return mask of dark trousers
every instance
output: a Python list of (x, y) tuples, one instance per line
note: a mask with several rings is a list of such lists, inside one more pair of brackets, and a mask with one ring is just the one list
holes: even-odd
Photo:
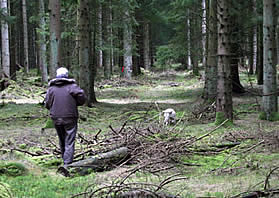
[(77, 123), (70, 123), (72, 124), (59, 125), (55, 125), (56, 130), (59, 138), (59, 142), (61, 153), (64, 163), (64, 165), (68, 165), (68, 164), (72, 163), (74, 155), (75, 145), (75, 139), (77, 131)]

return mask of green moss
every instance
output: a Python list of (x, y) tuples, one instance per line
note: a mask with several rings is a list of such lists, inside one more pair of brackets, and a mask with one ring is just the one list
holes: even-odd
[(23, 164), (15, 162), (10, 162), (6, 163), (1, 163), (0, 166), (0, 175), (17, 176), (23, 175), (27, 173), (27, 170)]
[[(217, 126), (223, 123), (227, 118), (226, 118), (224, 113), (222, 112), (216, 112), (215, 125), (217, 125)], [(225, 125), (226, 126), (231, 126), (233, 125), (233, 121), (231, 120), (230, 120), (226, 122)]]
[(200, 168), (199, 168), (201, 172), (213, 170), (217, 168), (231, 167), (234, 163), (236, 159), (233, 157), (229, 159), (228, 160), (226, 154), (222, 154), (221, 152), (221, 154), (213, 156), (204, 156), (196, 155), (189, 158), (189, 157), (182, 159), (183, 162), (193, 164), (200, 165)]
[(62, 164), (62, 160), (60, 159), (55, 158), (50, 160), (45, 160), (45, 162), (40, 164), (43, 165), (41, 166), (49, 168), (53, 167), (57, 167)]
[(32, 161), (38, 165), (42, 166), (43, 167), (51, 168), (52, 167), (56, 167), (62, 164), (62, 159), (55, 158), (53, 155), (45, 155), (41, 156), (36, 156), (31, 158)]
[(23, 143), (24, 144), (20, 144), (19, 147), (21, 149), (26, 149), (27, 147), (27, 145)]

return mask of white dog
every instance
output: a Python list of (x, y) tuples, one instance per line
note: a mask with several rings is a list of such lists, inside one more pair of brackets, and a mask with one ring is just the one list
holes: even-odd
[(163, 111), (164, 119), (164, 123), (165, 125), (174, 124), (176, 123), (176, 112), (173, 110), (175, 109), (169, 108)]

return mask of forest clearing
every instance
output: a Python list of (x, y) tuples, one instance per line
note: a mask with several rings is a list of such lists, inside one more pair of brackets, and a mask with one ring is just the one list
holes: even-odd
[[(41, 104), (45, 87), (36, 86), (36, 76), (24, 77), (1, 92), (0, 141), (1, 160), (0, 165), (0, 197), (24, 197), (28, 198), (65, 197), (116, 197), (117, 193), (142, 192), (151, 194), (150, 197), (242, 197), (253, 192), (264, 193), (268, 196), (278, 192), (278, 122), (272, 122), (259, 120), (259, 108), (261, 99), (251, 93), (261, 88), (256, 85), (252, 88), (253, 76), (249, 82), (245, 73), (241, 73), (240, 77), (248, 92), (233, 96), (234, 112), (234, 124), (218, 126), (214, 124), (215, 115), (214, 104), (204, 104), (201, 97), (202, 93), (203, 81), (189, 72), (168, 71), (159, 73), (148, 72), (131, 81), (118, 78), (98, 82), (96, 92), (99, 103), (90, 108), (84, 106), (80, 108), (79, 130), (76, 144), (75, 161), (86, 159), (94, 155), (110, 151), (123, 146), (128, 148), (130, 155), (124, 160), (99, 166), (91, 169), (81, 170), (72, 170), (71, 177), (65, 177), (57, 172), (57, 168), (62, 162), (59, 155), (58, 139), (54, 128), (41, 129), (46, 125), (48, 112)], [(177, 121), (175, 125), (165, 126), (162, 122), (161, 112), (169, 107), (176, 110)], [(31, 99), (39, 102), (16, 104), (17, 99)], [(9, 98), (11, 102), (3, 102)]]
[(0, 0), (1, 35), (0, 90), (0, 198), (176, 198), (240, 198), (279, 197), (279, 139), (278, 84), (279, 54), (278, 1), (270, 0), (71, 0)]

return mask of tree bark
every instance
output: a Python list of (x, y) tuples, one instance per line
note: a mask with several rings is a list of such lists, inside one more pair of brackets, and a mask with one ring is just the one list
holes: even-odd
[(263, 40), (264, 54), (263, 58), (264, 64), (264, 72), (263, 79), (264, 77), (263, 92), (264, 96), (263, 97), (263, 110), (266, 116), (266, 120), (272, 120), (273, 115), (272, 114), (278, 111), (277, 102), (277, 95), (276, 66), (276, 61), (277, 63), (276, 56), (277, 56), (276, 51), (275, 33), (276, 23), (276, 4), (275, 0), (263, 0)]
[(201, 42), (196, 39), (200, 37), (197, 36), (200, 35), (198, 31), (199, 29), (199, 25), (196, 17), (192, 17), (194, 16), (191, 14), (190, 15), (190, 38), (191, 36), (190, 43), (191, 46), (190, 51), (191, 54), (190, 54), (192, 65), (193, 75), (198, 76), (199, 76), (199, 70), (198, 65), (200, 56), (199, 55), (199, 51), (200, 43), (198, 42)]
[(89, 47), (90, 42), (89, 31), (90, 33), (89, 22), (89, 7), (88, 0), (79, 0), (78, 18), (78, 22), (79, 48), (79, 66), (80, 70), (79, 83), (80, 86), (85, 92), (87, 96), (89, 92), (89, 68), (90, 60), (89, 62), (90, 50), (90, 45)]
[(207, 52), (206, 43), (207, 37), (206, 39), (207, 35), (207, 28), (206, 30), (207, 23), (206, 25), (207, 21), (206, 19), (207, 13), (207, 9), (206, 0), (202, 0), (202, 26), (201, 24), (202, 32), (202, 64), (205, 69), (206, 65), (206, 58), (207, 58), (206, 56)]
[(28, 39), (28, 30), (27, 13), (26, 4), (26, 0), (22, 0), (22, 14), (23, 24), (24, 40), (23, 38), (24, 44), (24, 64), (25, 72), (28, 73), (29, 73), (29, 56)]
[(101, 68), (103, 67), (103, 49), (102, 51), (103, 43), (103, 36), (102, 32), (103, 28), (102, 29), (103, 24), (102, 9), (102, 5), (101, 3), (97, 4), (99, 5), (97, 12), (97, 30), (98, 28), (97, 36), (98, 34), (97, 38), (98, 54), (98, 67)]
[(39, 24), (40, 28), (37, 32), (39, 40), (38, 42), (39, 44), (39, 66), (41, 70), (42, 81), (43, 83), (47, 83), (48, 81), (47, 60), (46, 53), (47, 49), (46, 44), (45, 28), (46, 24), (45, 17), (45, 9), (44, 0), (39, 0), (39, 4), (40, 22)]
[(218, 32), (218, 76), (217, 89), (216, 112), (216, 123), (218, 124), (223, 121), (227, 119), (231, 121), (233, 120), (232, 95), (231, 64), (230, 60), (231, 54), (230, 55), (231, 50), (230, 39), (229, 35), (231, 34), (230, 29), (231, 31), (230, 23), (231, 19), (229, 13), (229, 0), (217, 0), (217, 4)]
[(257, 36), (257, 65), (256, 69), (257, 77), (257, 84), (259, 85), (263, 85), (263, 30), (262, 32), (263, 28), (262, 24), (261, 23), (259, 26), (258, 24), (258, 28), (259, 30)]
[[(18, 28), (16, 24), (17, 23), (14, 23), (10, 24), (11, 29), (10, 34), (10, 48), (10, 76), (12, 80), (16, 81), (16, 76), (17, 66), (16, 64), (18, 60), (17, 59), (16, 49), (18, 44), (16, 36), (17, 28)], [(17, 12), (16, 7), (17, 7), (15, 2), (10, 2), (10, 14), (11, 16), (15, 16)], [(1, 70), (0, 72), (0, 79), (1, 77)]]
[(124, 25), (123, 36), (124, 54), (124, 77), (128, 79), (131, 79), (132, 77), (132, 63), (133, 65), (132, 58), (132, 25), (131, 16), (129, 10), (126, 10), (123, 17)]
[[(96, 29), (94, 29), (93, 36), (92, 40), (91, 38), (90, 41), (90, 54), (93, 54), (89, 56), (90, 65), (89, 66), (89, 85), (88, 102), (88, 106), (91, 106), (92, 103), (97, 103), (97, 101), (95, 93), (95, 79), (97, 71), (97, 62), (96, 47), (96, 38), (97, 32), (96, 34)], [(90, 33), (90, 37), (92, 36)], [(93, 44), (92, 46), (92, 42), (93, 40)]]
[[(90, 30), (92, 30), (89, 34), (90, 41), (89, 43), (90, 47), (89, 58), (89, 85), (88, 102), (88, 106), (91, 106), (92, 103), (97, 103), (97, 101), (95, 93), (95, 79), (97, 71), (97, 65), (98, 57), (98, 53), (96, 53), (97, 49), (96, 44), (97, 42), (98, 32), (97, 28), (92, 28), (94, 27), (90, 26)], [(98, 15), (93, 16), (91, 15), (90, 21), (98, 21)], [(94, 7), (90, 4), (89, 10), (92, 10), (96, 7)]]
[(103, 22), (103, 46), (104, 44), (103, 57), (104, 75), (105, 79), (110, 79), (112, 74), (111, 73), (111, 56), (110, 35), (110, 13), (109, 4), (107, 3), (105, 3), (103, 7), (103, 18), (102, 16)]
[(187, 14), (188, 18), (187, 19), (187, 42), (188, 40), (187, 44), (188, 42), (187, 51), (187, 67), (188, 69), (192, 69), (191, 53), (191, 30), (190, 32), (191, 25), (190, 20), (191, 22), (190, 15), (190, 9), (188, 9)]
[[(257, 23), (254, 23), (252, 29), (253, 29), (252, 34), (252, 43), (251, 48), (252, 46), (251, 53), (252, 53), (251, 56), (252, 56), (251, 58), (249, 74), (254, 74), (256, 72), (257, 58), (257, 49), (258, 51), (257, 46)], [(254, 16), (258, 16), (257, 9), (256, 0), (253, 0), (252, 3), (252, 12)]]
[[(0, 76), (0, 80), (2, 77), (10, 78), (10, 61), (9, 36), (9, 28), (8, 23), (4, 20), (2, 20), (1, 29), (1, 37), (2, 43), (1, 47), (2, 53), (2, 74), (3, 76)], [(7, 0), (1, 0), (1, 5), (2, 13), (7, 16), (8, 16), (8, 7)]]
[(216, 99), (217, 91), (217, 42), (218, 44), (217, 35), (217, 7), (216, 0), (209, 0), (209, 9), (208, 30), (208, 54), (207, 61), (205, 69), (205, 81), (204, 94), (204, 98), (205, 100)]
[(61, 23), (60, 4), (60, 0), (49, 0), (50, 20), (50, 66), (49, 64), (50, 77), (53, 78), (56, 76), (56, 69), (60, 66), (61, 62)]
[(144, 67), (146, 70), (150, 70), (151, 65), (150, 52), (150, 23), (146, 21), (143, 24), (143, 30), (144, 28), (143, 32), (144, 46), (143, 50), (144, 56)]

